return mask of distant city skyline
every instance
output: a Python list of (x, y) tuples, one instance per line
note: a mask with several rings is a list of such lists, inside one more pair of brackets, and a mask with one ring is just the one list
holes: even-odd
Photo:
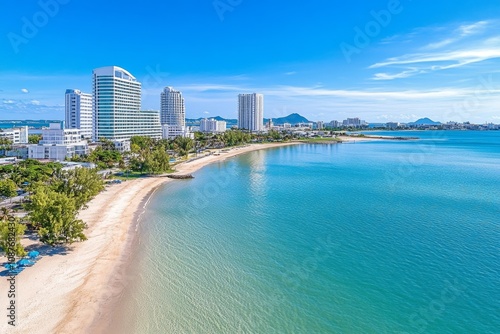
[[(362, 1), (341, 4), (320, 0), (313, 6), (304, 6), (302, 2), (291, 2), (286, 5), (260, 0), (216, 7), (212, 2), (166, 2), (146, 1), (139, 7), (132, 4), (98, 3), (94, 0), (83, 2), (53, 0), (14, 5), (10, 2), (0, 6), (4, 15), (0, 23), (4, 38), (0, 39), (1, 66), (0, 71), (0, 119), (64, 119), (64, 93), (68, 87), (91, 93), (92, 82), (89, 78), (94, 68), (115, 65), (128, 69), (142, 84), (142, 109), (160, 110), (158, 97), (165, 86), (172, 86), (183, 93), (186, 103), (186, 118), (221, 116), (236, 119), (238, 110), (234, 95), (257, 91), (266, 95), (266, 117), (278, 118), (295, 112), (315, 121), (329, 121), (357, 117), (372, 123), (410, 122), (426, 116), (441, 122), (500, 122), (500, 6), (497, 1), (487, 0), (479, 2), (386, 0)], [(67, 47), (77, 31), (87, 31), (78, 37), (78, 47)], [(123, 16), (135, 22), (134, 27), (123, 30)], [(152, 27), (148, 22), (168, 19), (169, 25)], [(123, 37), (110, 40), (115, 34)]]

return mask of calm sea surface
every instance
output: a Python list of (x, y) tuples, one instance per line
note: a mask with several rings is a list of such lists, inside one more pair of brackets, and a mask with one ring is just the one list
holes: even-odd
[(130, 273), (132, 279), (121, 301), (113, 329), (121, 333), (492, 333), (500, 333), (500, 132), (437, 131), (417, 132), (378, 133), (421, 137), (419, 141), (383, 141), (335, 145), (307, 144), (254, 152), (208, 166), (196, 173), (194, 180), (168, 183), (155, 194), (142, 218), (138, 234), (139, 244)]
[(31, 120), (33, 121), (28, 120), (28, 121), (21, 120), (15, 121), (17, 120), (0, 120), (0, 129), (4, 129), (5, 130), (18, 127), (27, 126), (31, 128), (41, 129), (43, 127), (49, 127), (51, 123), (58, 123), (62, 124), (63, 122), (62, 121), (40, 120)]

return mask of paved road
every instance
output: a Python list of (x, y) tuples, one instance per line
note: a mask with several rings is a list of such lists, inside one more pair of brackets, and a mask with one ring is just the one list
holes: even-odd
[(25, 196), (26, 198), (27, 193), (20, 196), (13, 197), (8, 199), (6, 199), (0, 202), (0, 206), (4, 206), (9, 205), (15, 203), (22, 202), (24, 198)]

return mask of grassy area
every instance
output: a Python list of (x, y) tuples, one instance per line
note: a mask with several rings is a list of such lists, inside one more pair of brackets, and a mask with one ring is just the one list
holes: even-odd
[(146, 174), (138, 172), (130, 172), (124, 173), (126, 172), (120, 172), (124, 174), (120, 175), (116, 175), (114, 173), (111, 177), (111, 179), (116, 179), (124, 181), (125, 180), (130, 180), (139, 178), (147, 176), (146, 175)]

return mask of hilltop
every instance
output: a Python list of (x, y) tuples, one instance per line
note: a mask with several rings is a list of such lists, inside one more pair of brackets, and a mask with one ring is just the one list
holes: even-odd
[[(272, 118), (273, 124), (278, 125), (282, 125), (285, 123), (289, 123), (293, 125), (300, 123), (309, 123), (310, 121), (306, 118), (297, 113), (293, 113), (287, 116), (276, 118)], [(237, 125), (237, 119), (228, 119), (218, 116), (213, 117), (206, 117), (211, 118), (221, 121), (226, 121), (228, 127), (235, 125)], [(191, 126), (199, 125), (200, 121), (205, 117), (201, 117), (196, 119), (190, 119), (186, 118), (186, 125)], [(269, 118), (264, 118), (264, 124), (267, 124), (269, 122)]]
[(408, 125), (441, 125), (441, 123), (439, 122), (432, 121), (431, 119), (427, 118), (422, 118), (420, 119), (416, 120), (418, 121), (408, 123)]

